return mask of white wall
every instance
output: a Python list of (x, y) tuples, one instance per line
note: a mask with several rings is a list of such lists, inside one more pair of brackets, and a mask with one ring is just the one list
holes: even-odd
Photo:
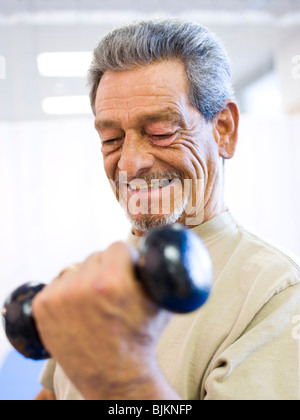
[(248, 115), (242, 116), (238, 146), (235, 158), (226, 163), (226, 195), (229, 206), (236, 218), (248, 228), (265, 237), (281, 247), (287, 249), (300, 256), (300, 224), (299, 220), (300, 208), (300, 167), (299, 163), (300, 149), (299, 135), (300, 129), (300, 116), (291, 116), (261, 117)]
[(300, 113), (300, 47), (299, 49), (300, 41), (300, 37), (299, 24), (297, 28), (298, 29), (290, 30), (287, 35), (282, 37), (275, 51), (275, 57), (276, 70), (279, 78), (284, 111), (290, 113)]

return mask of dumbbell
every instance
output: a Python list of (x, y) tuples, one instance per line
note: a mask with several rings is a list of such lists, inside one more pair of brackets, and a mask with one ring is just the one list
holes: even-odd
[[(139, 258), (135, 265), (136, 278), (140, 281), (147, 296), (160, 307), (175, 313), (189, 313), (201, 307), (209, 297), (213, 281), (213, 271), (209, 253), (200, 239), (196, 234), (179, 224), (157, 228), (146, 235), (141, 239), (139, 249)], [(7, 298), (2, 311), (6, 335), (11, 344), (22, 354), (27, 358), (38, 360), (46, 359), (52, 357), (44, 347), (39, 336), (32, 313), (31, 303), (34, 298), (46, 285), (32, 282), (22, 285)]]

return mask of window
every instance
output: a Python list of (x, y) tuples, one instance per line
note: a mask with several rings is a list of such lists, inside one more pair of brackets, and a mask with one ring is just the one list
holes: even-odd
[(37, 61), (39, 73), (43, 76), (50, 77), (85, 77), (87, 73), (92, 60), (92, 52), (54, 52), (52, 53), (43, 53), (37, 56)]
[(90, 104), (89, 97), (87, 96), (61, 96), (59, 97), (49, 97), (44, 99), (42, 103), (42, 107), (44, 112), (49, 115), (58, 115), (91, 114), (92, 112)]

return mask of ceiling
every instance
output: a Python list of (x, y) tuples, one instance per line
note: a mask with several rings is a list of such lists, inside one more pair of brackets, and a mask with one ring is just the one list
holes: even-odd
[(119, 10), (130, 9), (142, 11), (147, 13), (156, 10), (161, 10), (174, 13), (183, 11), (189, 9), (200, 10), (224, 10), (236, 12), (236, 11), (255, 10), (267, 12), (276, 16), (280, 16), (288, 12), (299, 10), (299, 0), (188, 0), (184, 1), (168, 0), (136, 0), (64, 0), (0, 0), (1, 13), (8, 14), (25, 11), (28, 12), (61, 10)]
[(42, 110), (41, 103), (44, 98), (54, 96), (87, 95), (85, 78), (81, 77), (66, 78), (62, 77), (42, 77), (37, 70), (37, 55), (44, 52), (73, 51), (91, 51), (101, 36), (114, 27), (135, 20), (162, 17), (181, 17), (198, 21), (207, 26), (219, 35), (226, 45), (233, 64), (235, 86), (238, 95), (245, 86), (273, 68), (277, 51), (284, 39), (300, 37), (300, 0), (185, 0), (126, 0), (0, 0), (0, 56), (5, 57), (6, 65), (5, 79), (0, 79), (0, 120), (13, 121), (49, 118)]

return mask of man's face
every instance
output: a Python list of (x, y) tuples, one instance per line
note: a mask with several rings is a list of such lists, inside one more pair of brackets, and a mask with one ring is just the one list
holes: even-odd
[[(116, 196), (126, 210), (137, 234), (159, 225), (178, 222), (188, 225), (202, 223), (206, 217), (207, 206), (213, 205), (218, 183), (219, 151), (213, 132), (213, 125), (206, 122), (198, 110), (190, 104), (184, 66), (178, 61), (170, 60), (123, 72), (106, 72), (100, 82), (95, 103), (96, 115), (95, 125), (101, 139), (105, 170), (108, 178), (113, 184)], [(195, 220), (195, 223), (187, 223), (188, 220)]]

